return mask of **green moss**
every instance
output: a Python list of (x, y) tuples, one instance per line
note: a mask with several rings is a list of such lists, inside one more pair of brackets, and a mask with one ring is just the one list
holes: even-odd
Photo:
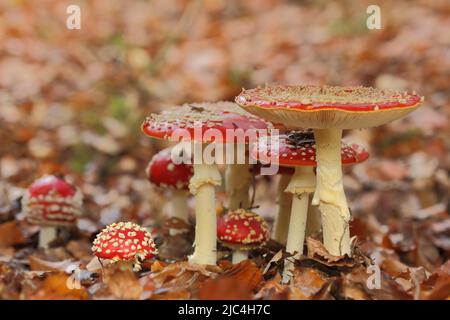
[(328, 28), (330, 32), (330, 35), (339, 36), (349, 36), (362, 35), (368, 32), (367, 26), (366, 25), (366, 21), (367, 17), (363, 15), (358, 16), (349, 18), (350, 17), (344, 17), (337, 19), (333, 21), (329, 24)]
[(81, 143), (76, 145), (71, 149), (71, 156), (68, 161), (68, 164), (71, 169), (75, 172), (79, 173), (83, 173), (88, 162), (89, 163), (93, 158), (94, 153), (93, 153), (91, 148), (84, 144)]

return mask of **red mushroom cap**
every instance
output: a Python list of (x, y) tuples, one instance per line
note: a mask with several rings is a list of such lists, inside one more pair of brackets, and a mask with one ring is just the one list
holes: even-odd
[(250, 250), (265, 244), (269, 239), (269, 230), (266, 221), (255, 213), (241, 209), (237, 209), (219, 218), (217, 228), (217, 237), (223, 244), (234, 249), (245, 250)]
[[(237, 142), (237, 137), (225, 134), (230, 130), (240, 129), (244, 132), (254, 129), (268, 129), (273, 127), (270, 123), (251, 114), (246, 112), (236, 104), (231, 102), (218, 102), (216, 103), (201, 103), (187, 104), (170, 108), (163, 111), (159, 114), (153, 114), (145, 120), (142, 125), (142, 129), (144, 133), (151, 137), (162, 139), (179, 141), (216, 142)], [(214, 136), (208, 136), (214, 131), (220, 132), (220, 137)], [(183, 136), (174, 137), (181, 132), (185, 132)], [(246, 143), (249, 137), (245, 137)], [(199, 133), (195, 134), (196, 130)]]
[(366, 87), (311, 86), (313, 85), (295, 86), (275, 85), (262, 88), (258, 88), (246, 90), (236, 97), (236, 101), (241, 105), (251, 105), (268, 108), (282, 108), (307, 110), (336, 109), (356, 112), (379, 111), (385, 109), (411, 107), (421, 102), (421, 97), (415, 93), (411, 94), (403, 92)]
[(287, 128), (294, 129), (303, 128), (326, 129), (332, 128), (347, 129), (353, 129), (377, 126), (401, 118), (419, 107), (424, 98), (414, 93), (403, 92), (367, 87), (311, 86), (305, 85), (289, 86), (283, 85), (272, 85), (267, 87), (244, 90), (234, 100), (247, 111), (275, 123), (281, 123)]
[(65, 226), (69, 226), (75, 224), (78, 216), (81, 210), (82, 200), (82, 195), (78, 188), (68, 183), (64, 180), (52, 175), (41, 177), (30, 185), (22, 200), (23, 209), (27, 216), (27, 220), (31, 223), (42, 225)]
[(97, 257), (115, 262), (122, 261), (132, 261), (139, 262), (139, 260), (143, 261), (150, 258), (157, 253), (157, 250), (150, 233), (146, 230), (138, 225), (131, 222), (120, 222), (109, 225), (100, 232), (94, 240), (92, 250)]
[[(312, 132), (304, 132), (298, 131), (285, 134), (279, 136), (278, 144), (273, 144), (269, 142), (267, 137), (262, 137), (251, 147), (251, 157), (260, 161), (264, 164), (270, 163), (276, 157), (280, 166), (317, 166), (316, 157), (316, 150), (314, 137)], [(356, 144), (347, 145), (342, 142), (341, 153), (342, 164), (346, 165), (359, 163), (368, 159), (369, 153), (363, 148)]]
[(152, 184), (158, 187), (182, 190), (188, 190), (189, 181), (193, 174), (193, 166), (190, 164), (174, 164), (171, 157), (171, 148), (160, 151), (156, 154), (149, 163), (146, 169), (147, 177)]

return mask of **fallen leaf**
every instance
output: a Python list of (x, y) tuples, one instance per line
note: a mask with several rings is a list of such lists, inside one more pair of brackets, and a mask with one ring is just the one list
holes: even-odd
[(75, 262), (71, 260), (57, 261), (56, 262), (48, 261), (43, 260), (33, 255), (29, 255), (29, 261), (30, 269), (34, 271), (60, 271), (64, 272), (69, 273), (74, 270), (79, 266), (79, 262)]
[(59, 272), (53, 272), (55, 273), (46, 274), (43, 281), (40, 281), (39, 289), (27, 288), (29, 289), (25, 291), (32, 291), (28, 296), (29, 299), (36, 300), (36, 299), (41, 300), (85, 300), (89, 297), (87, 292), (84, 287), (76, 288), (70, 288), (70, 278), (67, 274)]
[(0, 247), (6, 247), (19, 244), (25, 243), (27, 240), (22, 233), (22, 232), (19, 227), (19, 223), (16, 221), (12, 221), (1, 224), (0, 225)]
[(133, 271), (129, 270), (121, 270), (119, 265), (111, 264), (106, 267), (104, 273), (104, 281), (115, 298), (120, 299), (128, 299), (135, 300), (140, 299), (143, 289), (138, 279)]

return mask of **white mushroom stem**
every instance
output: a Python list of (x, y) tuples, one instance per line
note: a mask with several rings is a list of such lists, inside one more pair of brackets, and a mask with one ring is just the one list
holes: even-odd
[(249, 191), (251, 184), (251, 179), (250, 164), (229, 164), (226, 169), (225, 176), (225, 190), (227, 194), (229, 201), (228, 206), (229, 210), (235, 210), (241, 208), (247, 209), (250, 205), (249, 195)]
[(174, 190), (172, 193), (172, 217), (178, 218), (182, 220), (187, 222), (188, 220), (189, 213), (188, 206), (188, 195), (186, 191), (184, 190)]
[(303, 253), (303, 249), (308, 212), (308, 207), (310, 194), (314, 192), (315, 186), (315, 178), (312, 167), (296, 167), (295, 172), (291, 179), (286, 191), (292, 193), (293, 197), (287, 242), (286, 247), (286, 252), (292, 254), (293, 256), (285, 261), (285, 264), (282, 279), (283, 283), (288, 283), (291, 278), (291, 272), (294, 266), (294, 260), (301, 256)]
[(42, 248), (47, 249), (52, 241), (56, 239), (57, 235), (57, 227), (51, 226), (41, 226), (40, 229), (39, 235), (38, 246)]
[(227, 155), (227, 161), (232, 160), (232, 163), (228, 162), (225, 174), (225, 191), (229, 200), (228, 205), (228, 210), (235, 210), (241, 208), (247, 209), (250, 205), (249, 194), (249, 190), (252, 183), (251, 166), (248, 162), (248, 158), (245, 156), (247, 148), (245, 144), (234, 143), (233, 145), (225, 145), (225, 151)]
[(345, 195), (343, 185), (341, 158), (341, 147), (342, 129), (317, 129), (314, 131), (316, 144), (317, 172), (317, 187), (313, 201), (313, 205), (318, 205), (322, 216), (323, 238), (324, 244), (327, 250), (333, 255), (338, 256), (346, 254), (351, 255), (351, 251), (349, 231), (349, 226), (350, 214)]
[(292, 194), (285, 191), (289, 183), (290, 179), (290, 175), (283, 174), (280, 177), (278, 184), (277, 196), (278, 202), (278, 211), (276, 215), (272, 232), (272, 238), (276, 241), (284, 245), (286, 244), (289, 227), (289, 223), (291, 210), (292, 200)]
[(232, 257), (232, 262), (233, 264), (237, 264), (244, 260), (248, 259), (248, 251), (240, 250), (233, 250)]
[(203, 164), (194, 164), (194, 174), (190, 181), (189, 187), (191, 192), (195, 197), (196, 224), (195, 233), (194, 251), (193, 255), (189, 257), (189, 262), (197, 264), (203, 264), (216, 265), (216, 227), (217, 221), (216, 208), (215, 187), (221, 185), (221, 176), (216, 164), (211, 165), (202, 163)]
[(310, 201), (308, 208), (308, 214), (306, 227), (305, 236), (309, 237), (319, 232), (320, 232), (321, 226), (321, 217), (320, 212), (317, 207), (312, 205)]

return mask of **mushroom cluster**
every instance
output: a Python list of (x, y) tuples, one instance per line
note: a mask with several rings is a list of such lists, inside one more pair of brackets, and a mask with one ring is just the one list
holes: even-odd
[[(151, 182), (158, 186), (172, 187), (174, 207), (173, 215), (186, 214), (180, 208), (177, 192), (185, 189), (189, 178), (188, 188), (195, 198), (196, 227), (195, 231), (194, 252), (189, 259), (192, 264), (216, 264), (216, 252), (217, 240), (233, 250), (233, 263), (248, 258), (248, 250), (264, 245), (269, 238), (269, 230), (265, 221), (250, 209), (249, 190), (252, 175), (275, 159), (279, 165), (278, 210), (271, 236), (277, 241), (286, 245), (286, 250), (294, 259), (302, 255), (305, 237), (322, 231), (324, 245), (330, 254), (337, 256), (353, 255), (349, 229), (350, 213), (344, 192), (342, 166), (361, 163), (370, 156), (359, 144), (346, 144), (342, 139), (343, 130), (363, 128), (381, 125), (400, 118), (418, 108), (423, 99), (415, 93), (384, 90), (367, 87), (299, 86), (273, 85), (244, 91), (235, 98), (235, 102), (196, 103), (168, 108), (159, 113), (152, 114), (143, 122), (142, 131), (150, 137), (188, 144), (192, 155), (186, 164), (192, 165), (193, 175), (183, 175), (184, 181), (166, 181), (172, 177), (168, 170), (176, 171), (173, 157), (169, 160), (169, 152), (165, 151), (155, 156), (147, 170)], [(225, 174), (225, 189), (228, 200), (227, 213), (217, 218), (216, 205), (216, 189), (222, 186), (222, 178), (217, 157), (212, 160), (206, 158), (204, 151), (221, 145), (225, 155), (234, 160), (233, 164), (227, 163)], [(256, 141), (251, 141), (247, 132), (264, 129), (267, 135), (257, 135)], [(288, 282), (292, 265), (292, 261), (286, 263), (282, 282)], [(235, 161), (238, 148), (244, 151), (244, 162)], [(244, 140), (237, 140), (239, 130), (244, 132)], [(277, 145), (271, 145), (273, 135), (277, 136)], [(275, 132), (274, 128), (283, 128), (283, 133)], [(256, 162), (257, 166), (251, 170), (250, 165)]]
[(341, 137), (344, 129), (357, 129), (378, 126), (400, 118), (417, 109), (424, 98), (413, 93), (384, 90), (368, 87), (304, 86), (289, 86), (276, 85), (260, 88), (245, 90), (234, 100), (247, 111), (275, 123), (282, 123), (286, 128), (295, 130), (305, 128), (313, 129), (316, 145), (317, 179), (312, 204), (319, 207), (322, 219), (324, 245), (330, 253), (337, 256), (346, 254), (351, 255), (351, 247), (349, 227), (350, 214), (345, 195), (342, 180), (341, 157)]
[[(256, 130), (272, 128), (270, 123), (248, 113), (243, 110), (235, 104), (230, 102), (219, 102), (215, 103), (203, 103), (187, 104), (166, 109), (160, 113), (151, 115), (143, 122), (142, 131), (150, 137), (178, 142), (183, 140), (192, 142), (194, 175), (190, 178), (189, 189), (195, 198), (196, 227), (195, 232), (194, 252), (190, 259), (191, 263), (216, 265), (216, 235), (215, 228), (217, 220), (216, 213), (216, 188), (222, 185), (222, 177), (218, 169), (217, 159), (205, 159), (203, 150), (207, 150), (210, 145), (221, 145), (225, 152), (234, 152), (235, 146), (244, 147), (250, 141), (246, 133)], [(251, 181), (249, 164), (244, 158), (241, 165), (231, 165), (227, 171), (225, 188), (230, 196), (229, 206), (233, 208), (248, 207), (249, 188)], [(244, 140), (239, 140), (236, 133), (238, 133), (242, 133)], [(233, 148), (226, 148), (229, 143)]]
[[(284, 192), (292, 194), (292, 198), (291, 213), (280, 212), (278, 213), (290, 216), (276, 217), (276, 227), (282, 229), (287, 229), (286, 250), (289, 254), (294, 254), (294, 258), (303, 254), (303, 245), (305, 236), (312, 235), (320, 230), (321, 222), (320, 216), (310, 202), (310, 194), (314, 193), (316, 186), (316, 179), (313, 168), (317, 166), (316, 157), (316, 147), (313, 133), (310, 131), (294, 131), (279, 136), (278, 142), (274, 145), (269, 143), (270, 140), (265, 137), (260, 138), (258, 142), (253, 147), (251, 151), (251, 156), (258, 159), (263, 163), (267, 163), (275, 156), (280, 166), (295, 168), (294, 172), (285, 188)], [(341, 163), (344, 165), (356, 164), (364, 161), (368, 159), (369, 155), (363, 148), (356, 144), (348, 145), (341, 143)], [(289, 271), (293, 266), (291, 261), (285, 264), (284, 283), (289, 281)], [(288, 226), (281, 226), (281, 223), (285, 223), (289, 221)]]

